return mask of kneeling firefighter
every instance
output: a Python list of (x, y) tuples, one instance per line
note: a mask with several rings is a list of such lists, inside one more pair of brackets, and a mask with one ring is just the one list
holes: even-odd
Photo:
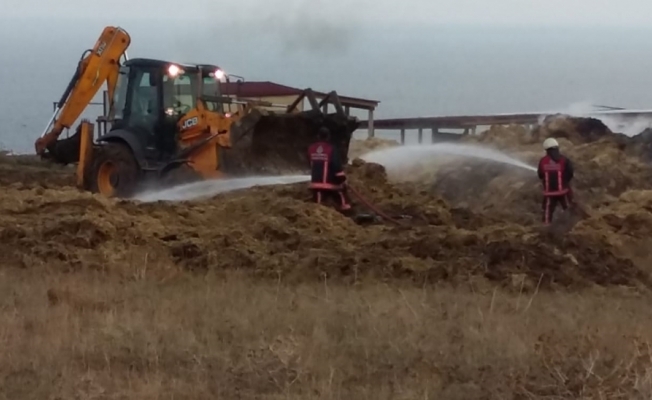
[(309, 146), (309, 155), (311, 167), (311, 180), (309, 187), (313, 194), (313, 200), (320, 204), (329, 197), (336, 202), (340, 211), (349, 211), (351, 207), (346, 188), (346, 177), (341, 160), (341, 157), (336, 147), (330, 144), (330, 131), (325, 127), (321, 127), (318, 133), (318, 141)]
[(565, 210), (569, 208), (572, 204), (573, 198), (572, 190), (570, 186), (570, 182), (574, 175), (574, 169), (571, 160), (561, 154), (559, 150), (559, 143), (553, 138), (549, 138), (544, 141), (543, 145), (546, 155), (541, 158), (538, 167), (538, 176), (542, 183), (543, 189), (543, 221), (545, 225), (549, 225), (552, 221), (555, 209), (558, 204)]

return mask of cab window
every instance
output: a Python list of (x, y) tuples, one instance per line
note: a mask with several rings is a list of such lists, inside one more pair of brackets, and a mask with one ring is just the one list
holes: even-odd
[[(206, 76), (203, 78), (202, 95), (208, 96), (217, 97), (221, 96), (220, 81), (210, 76)], [(208, 110), (216, 112), (223, 112), (223, 104), (213, 101), (206, 101), (205, 103)]]
[(166, 75), (163, 78), (163, 100), (166, 113), (178, 115), (186, 113), (196, 107), (196, 94), (197, 86), (190, 75), (183, 74), (173, 77)]

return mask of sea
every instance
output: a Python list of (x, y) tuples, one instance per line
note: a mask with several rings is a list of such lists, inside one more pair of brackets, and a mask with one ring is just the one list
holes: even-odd
[[(295, 87), (325, 91), (336, 90), (339, 94), (381, 101), (374, 118), (385, 118), (523, 112), (562, 111), (599, 106), (652, 109), (652, 28), (509, 27), (461, 25), (369, 25), (359, 29), (327, 30), (320, 36), (291, 32), (278, 33), (230, 26), (191, 26), (178, 22), (132, 19), (115, 23), (128, 31), (133, 39), (128, 56), (160, 58), (185, 62), (203, 62), (218, 64), (229, 73), (241, 76), (250, 81), (267, 80)], [(32, 153), (34, 142), (43, 131), (53, 110), (53, 103), (61, 96), (83, 51), (93, 46), (105, 24), (88, 20), (62, 21), (55, 19), (5, 19), (0, 18), (0, 148), (18, 153)], [(102, 109), (91, 105), (82, 116), (93, 119)], [(377, 137), (398, 138), (396, 131), (377, 131)], [(366, 112), (353, 113), (366, 120)], [(358, 131), (357, 137), (366, 136), (366, 131)]]

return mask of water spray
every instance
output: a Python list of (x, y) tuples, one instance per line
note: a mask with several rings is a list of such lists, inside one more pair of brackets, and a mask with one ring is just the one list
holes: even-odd
[(364, 161), (380, 164), (389, 169), (394, 169), (413, 166), (419, 162), (429, 159), (437, 155), (451, 155), (463, 157), (468, 157), (506, 164), (536, 172), (536, 168), (497, 150), (482, 147), (477, 145), (450, 143), (437, 143), (429, 145), (413, 145), (396, 147), (379, 150), (368, 153), (361, 157)]
[(294, 175), (290, 176), (254, 177), (212, 180), (208, 180), (175, 186), (167, 189), (145, 192), (138, 195), (133, 199), (143, 202), (170, 201), (185, 201), (209, 198), (218, 194), (258, 186), (262, 186), (284, 184), (289, 184), (308, 181), (311, 178), (307, 175)]

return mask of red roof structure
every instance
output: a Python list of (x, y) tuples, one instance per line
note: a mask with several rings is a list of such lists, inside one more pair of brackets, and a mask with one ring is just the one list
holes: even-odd
[[(249, 82), (243, 81), (238, 82), (233, 82), (223, 83), (221, 86), (222, 93), (225, 95), (233, 95), (246, 98), (256, 98), (282, 96), (299, 96), (304, 90), (283, 85), (268, 81), (253, 81)], [(381, 101), (350, 97), (338, 95), (343, 106), (347, 106), (364, 109), (371, 110), (375, 109)], [(315, 95), (319, 97), (325, 97), (328, 93), (314, 91)]]

